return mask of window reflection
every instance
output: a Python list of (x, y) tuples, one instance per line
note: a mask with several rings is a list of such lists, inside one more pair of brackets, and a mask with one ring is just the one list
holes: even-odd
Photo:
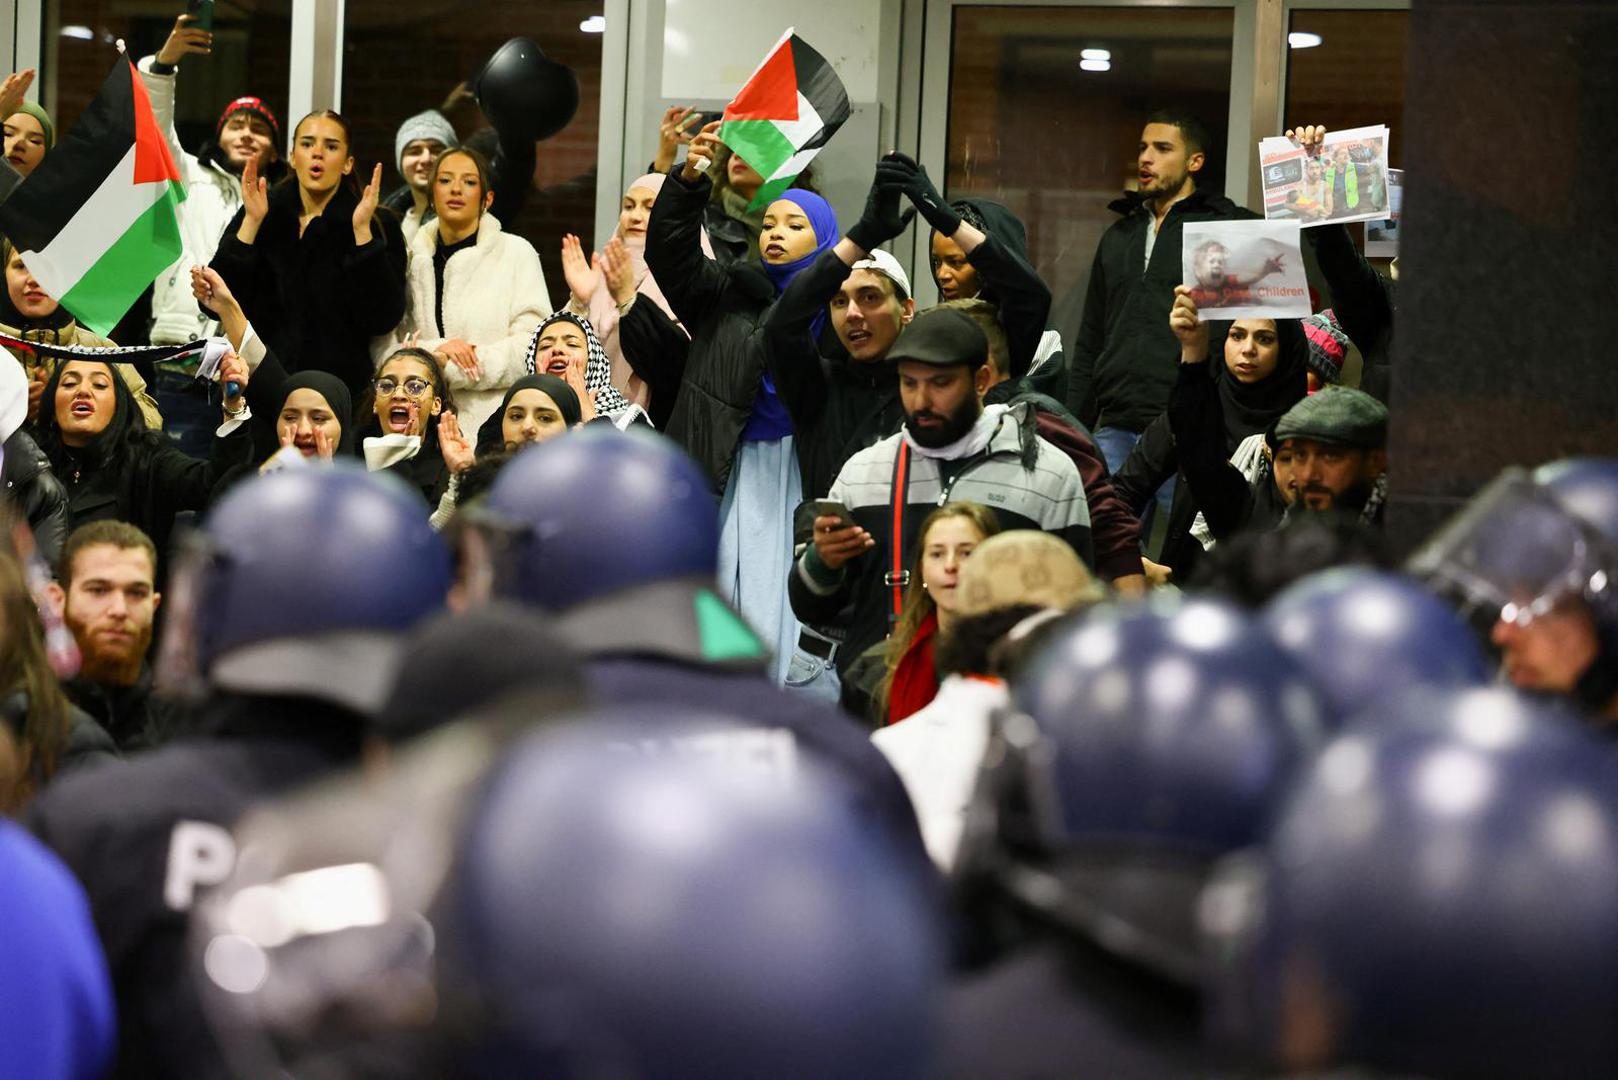
[(1320, 39), (1317, 46), (1289, 49), (1285, 115), (1287, 124), (1318, 124), (1336, 130), (1386, 123), (1390, 128), (1390, 167), (1402, 168), (1402, 144), (1409, 15), (1408, 11), (1301, 11), (1293, 11), (1288, 33), (1310, 35), (1302, 40)]
[[(540, 144), (533, 180), (537, 189), (529, 197), (515, 230), (538, 249), (552, 301), (559, 305), (567, 300), (559, 256), (562, 233), (576, 233), (588, 250), (592, 247), (603, 33), (583, 30), (580, 24), (601, 13), (601, 0), (548, 0), (542, 5), (523, 0), (346, 0), (343, 70), (343, 111), (354, 126), (356, 166), (368, 171), (375, 161), (384, 163), (383, 195), (403, 185), (394, 156), (394, 137), (401, 121), (428, 108), (444, 108), (460, 83), (472, 77), (503, 42), (518, 35), (534, 39), (548, 56), (572, 68), (580, 83), (580, 104), (574, 119), (562, 132)], [(446, 110), (462, 141), (487, 123), (472, 101), (463, 99)]]
[(1031, 258), (1053, 293), (1052, 320), (1070, 349), (1077, 332), (1092, 259), (1102, 233), (1118, 218), (1107, 205), (1136, 183), (1137, 144), (1146, 115), (1168, 104), (1197, 114), (1214, 134), (1204, 183), (1222, 191), (1232, 52), (1233, 14), (1230, 8), (1172, 8), (993, 7), (973, 5), (954, 9), (945, 194), (951, 198), (977, 194), (1002, 201), (1026, 222)]

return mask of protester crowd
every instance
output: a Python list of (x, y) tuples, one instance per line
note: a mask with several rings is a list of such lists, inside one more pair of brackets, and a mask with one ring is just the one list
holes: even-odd
[[(536, 151), (502, 134), (490, 157), (437, 111), (402, 119), (391, 163), (356, 162), (348, 120), (326, 109), (287, 126), (259, 96), (229, 101), (205, 146), (180, 147), (172, 131), (176, 83), (210, 51), (211, 35), (185, 16), (138, 72), (186, 183), (180, 260), (155, 280), (147, 336), (115, 343), (83, 329), (6, 241), (0, 365), (0, 629), (0, 1075), (37, 1078), (273, 1076), (1218, 1077), (1303, 1075), (1585, 1077), (1618, 1071), (1618, 762), (1604, 739), (1618, 713), (1618, 458), (1566, 461), (1506, 472), (1401, 566), (1384, 545), (1395, 289), (1336, 222), (1305, 232), (1334, 305), (1305, 319), (1205, 320), (1180, 272), (1183, 225), (1256, 216), (1199, 183), (1214, 147), (1201, 122), (1173, 109), (1143, 117), (1137, 180), (1098, 246), (1078, 338), (1063, 343), (1017, 215), (977, 195), (951, 200), (903, 153), (879, 158), (858, 220), (842, 223), (808, 175), (761, 207), (762, 177), (690, 109), (669, 111), (650, 173), (631, 182), (606, 243), (514, 231)], [(0, 86), (0, 200), (50, 157), (58, 134), (20, 72)], [(913, 225), (926, 228), (939, 304), (922, 311), (891, 244)], [(216, 379), (196, 379), (197, 357), (135, 365), (117, 348), (212, 338), (225, 342)], [(559, 247), (565, 280), (546, 282), (534, 242)], [(1318, 148), (1324, 128), (1285, 133)]]

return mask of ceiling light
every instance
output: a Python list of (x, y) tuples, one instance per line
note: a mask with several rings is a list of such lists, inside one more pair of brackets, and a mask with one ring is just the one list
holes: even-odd
[(582, 21), (579, 25), (580, 30), (587, 33), (604, 33), (606, 25), (605, 19), (603, 15), (594, 15)]
[(1316, 47), (1324, 43), (1321, 35), (1312, 32), (1294, 31), (1289, 33), (1288, 37), (1289, 47), (1296, 49), (1303, 49)]
[(81, 25), (69, 25), (61, 28), (59, 36), (79, 40), (91, 41), (95, 40), (95, 33), (91, 28)]
[(1092, 59), (1082, 59), (1079, 65), (1082, 70), (1092, 72), (1104, 72), (1110, 70), (1112, 66), (1110, 60)]
[(1100, 48), (1088, 48), (1080, 50), (1081, 60), (1104, 61), (1111, 61), (1111, 54), (1109, 50)]

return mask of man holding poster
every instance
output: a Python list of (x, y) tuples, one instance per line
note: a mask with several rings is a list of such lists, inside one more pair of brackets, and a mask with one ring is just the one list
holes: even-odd
[(1182, 255), (1184, 279), (1199, 310), (1216, 318), (1303, 318), (1311, 313), (1309, 293), (1300, 248), (1300, 225), (1294, 221), (1189, 222), (1184, 226)]

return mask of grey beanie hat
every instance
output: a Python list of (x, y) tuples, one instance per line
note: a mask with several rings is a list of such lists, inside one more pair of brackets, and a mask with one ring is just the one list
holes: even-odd
[(400, 165), (405, 147), (412, 141), (427, 139), (439, 141), (447, 148), (458, 147), (459, 141), (453, 127), (447, 118), (437, 110), (429, 109), (406, 119), (398, 129), (395, 141), (395, 168)]

